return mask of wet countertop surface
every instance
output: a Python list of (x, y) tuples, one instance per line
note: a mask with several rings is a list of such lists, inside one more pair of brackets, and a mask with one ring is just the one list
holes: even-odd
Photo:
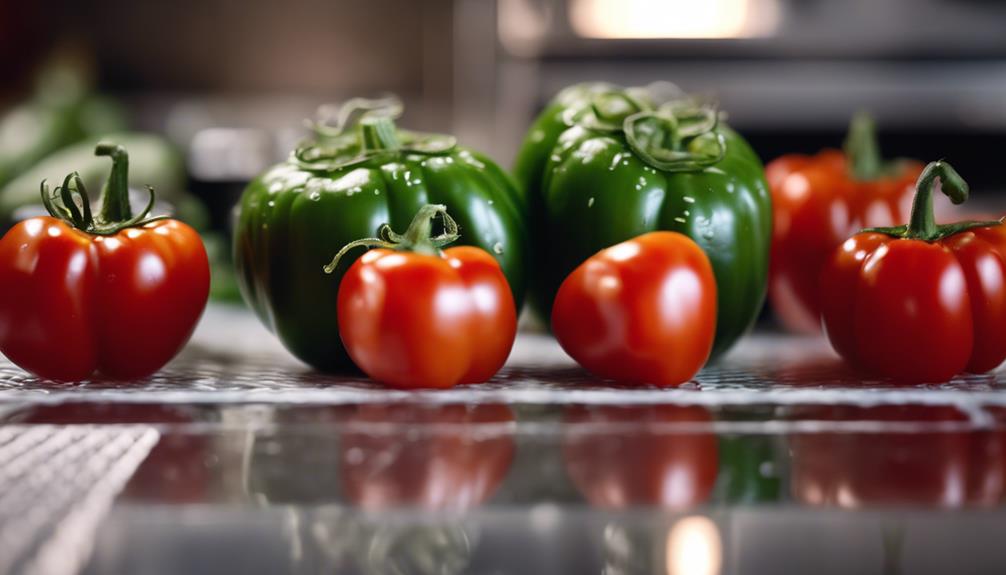
[(244, 310), (211, 306), (186, 352), (161, 373), (143, 381), (58, 385), (36, 380), (5, 361), (0, 370), (0, 573), (387, 573), (391, 574), (516, 573), (996, 573), (1006, 571), (1006, 549), (999, 540), (1006, 524), (1006, 372), (963, 377), (942, 385), (902, 386), (864, 379), (844, 368), (822, 340), (756, 332), (725, 358), (679, 389), (619, 388), (581, 371), (546, 335), (522, 334), (505, 369), (488, 384), (414, 393), (388, 391), (357, 377), (321, 376), (296, 361)]

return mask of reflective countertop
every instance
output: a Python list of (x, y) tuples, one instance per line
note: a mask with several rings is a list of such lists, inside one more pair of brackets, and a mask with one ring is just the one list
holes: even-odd
[(1006, 371), (960, 378), (944, 385), (902, 386), (864, 379), (844, 368), (822, 340), (757, 333), (690, 383), (676, 389), (622, 388), (594, 379), (575, 365), (547, 335), (522, 334), (505, 369), (489, 384), (411, 393), (385, 390), (361, 378), (323, 376), (298, 363), (244, 310), (211, 306), (186, 352), (161, 373), (141, 382), (58, 385), (37, 380), (5, 362), (0, 370), (0, 573), (165, 573), (556, 574), (907, 573), (1000, 573), (1006, 571), (1006, 548), (998, 542), (1006, 526)]

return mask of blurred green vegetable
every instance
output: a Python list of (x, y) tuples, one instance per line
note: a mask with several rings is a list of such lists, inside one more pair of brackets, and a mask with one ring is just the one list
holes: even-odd
[(82, 71), (70, 65), (56, 63), (43, 70), (39, 75), (34, 96), (0, 116), (0, 185), (5, 184), (46, 156), (63, 147), (89, 137), (123, 130), (125, 126), (124, 113), (114, 101), (91, 93)]
[(183, 194), (186, 183), (185, 169), (182, 159), (172, 145), (160, 136), (140, 133), (115, 133), (100, 138), (93, 137), (54, 153), (0, 188), (0, 221), (9, 222), (15, 210), (26, 205), (39, 203), (39, 185), (42, 180), (60, 181), (66, 173), (78, 171), (87, 188), (100, 189), (107, 175), (107, 160), (94, 156), (93, 150), (99, 140), (115, 141), (130, 151), (130, 179), (138, 185), (150, 185), (157, 190), (159, 198), (177, 206), (185, 200)]

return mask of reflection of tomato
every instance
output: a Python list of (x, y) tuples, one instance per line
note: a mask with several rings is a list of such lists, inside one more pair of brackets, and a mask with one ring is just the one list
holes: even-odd
[(132, 404), (65, 403), (35, 407), (17, 422), (21, 423), (66, 425), (83, 424), (137, 424), (163, 426), (161, 437), (126, 485), (122, 495), (129, 498), (166, 503), (198, 502), (205, 499), (209, 475), (205, 462), (207, 449), (205, 436), (172, 430), (172, 426), (193, 423), (193, 417), (185, 410), (164, 405)]
[(345, 420), (347, 428), (340, 441), (340, 463), (343, 489), (347, 499), (364, 508), (378, 509), (405, 505), (434, 509), (459, 510), (477, 506), (493, 494), (507, 472), (514, 455), (514, 444), (510, 424), (515, 420), (512, 411), (505, 405), (454, 405), (423, 407), (408, 405), (364, 405)]
[[(792, 451), (792, 488), (795, 499), (807, 504), (853, 508), (873, 504), (909, 504), (954, 507), (965, 505), (987, 505), (997, 502), (1003, 493), (1004, 467), (1002, 434), (973, 430), (921, 431), (906, 429), (888, 431), (831, 431), (795, 434), (789, 438)], [(857, 422), (918, 425), (962, 424), (968, 420), (959, 410), (948, 406), (905, 405), (869, 407), (816, 407), (799, 410), (799, 418), (835, 422)]]
[[(708, 499), (715, 483), (718, 470), (718, 450), (716, 435), (690, 425), (704, 426), (712, 423), (712, 417), (704, 408), (692, 406), (657, 405), (634, 407), (570, 407), (565, 414), (566, 431), (563, 441), (563, 456), (568, 475), (579, 490), (590, 503), (599, 507), (616, 508), (639, 505), (652, 505), (680, 509), (703, 503)], [(683, 424), (690, 428), (676, 431), (669, 429), (661, 430), (659, 426)]]
[(762, 368), (757, 371), (757, 375), (772, 383), (777, 387), (815, 388), (825, 387), (862, 387), (864, 383), (863, 377), (829, 349), (825, 347), (815, 347), (798, 350), (801, 355), (789, 355), (789, 349), (785, 358), (769, 357)]

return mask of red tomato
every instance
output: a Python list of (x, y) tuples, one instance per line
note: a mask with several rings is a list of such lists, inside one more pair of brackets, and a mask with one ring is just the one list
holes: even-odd
[(602, 377), (628, 383), (646, 383), (669, 387), (688, 381), (699, 371), (709, 357), (715, 332), (716, 314), (716, 284), (708, 258), (698, 245), (686, 236), (673, 232), (652, 232), (600, 251), (574, 270), (561, 285), (553, 305), (552, 330), (563, 349), (585, 368)]
[(44, 378), (67, 381), (84, 380), (97, 371), (111, 378), (130, 379), (151, 375), (174, 357), (188, 340), (206, 304), (209, 291), (209, 264), (201, 239), (193, 229), (177, 220), (161, 220), (106, 236), (89, 234), (53, 217), (37, 217), (16, 224), (0, 241), (0, 350), (17, 365)]
[(919, 182), (919, 193), (910, 226), (857, 234), (840, 246), (822, 272), (820, 289), (825, 329), (834, 349), (855, 367), (869, 373), (907, 382), (942, 382), (965, 370), (980, 373), (994, 368), (1006, 358), (1006, 258), (1006, 232), (1001, 225), (987, 227), (935, 226), (929, 201), (924, 198), (932, 193), (933, 180), (939, 171), (943, 190), (963, 201), (967, 194), (966, 185), (946, 163), (936, 162), (927, 167)]
[[(1004, 486), (1003, 436), (999, 432), (955, 428), (966, 425), (967, 417), (955, 408), (944, 406), (904, 405), (900, 406), (858, 407), (847, 406), (803, 408), (799, 414), (801, 419), (846, 423), (863, 422), (875, 427), (877, 422), (898, 426), (886, 431), (840, 430), (793, 434), (789, 440), (791, 451), (791, 482), (794, 499), (809, 505), (854, 508), (872, 505), (929, 505), (949, 507), (994, 505), (1002, 498)], [(920, 430), (913, 426), (923, 426), (931, 430)]]
[(398, 388), (446, 388), (461, 383), (485, 382), (502, 367), (511, 350), (516, 334), (516, 309), (510, 290), (497, 261), (482, 249), (464, 246), (447, 249), (439, 256), (382, 249), (372, 250), (357, 260), (343, 276), (338, 295), (338, 319), (341, 338), (352, 360), (371, 378)]
[(769, 296), (774, 311), (787, 329), (807, 333), (819, 333), (821, 329), (818, 281), (821, 270), (834, 250), (851, 234), (865, 227), (890, 226), (904, 221), (910, 205), (915, 182), (924, 167), (918, 162), (900, 162), (894, 171), (868, 180), (858, 180), (852, 174), (846, 155), (839, 151), (828, 149), (814, 156), (794, 155), (784, 156), (769, 163), (766, 168), (766, 177), (772, 193), (774, 221), (770, 265)]
[(348, 500), (363, 508), (378, 509), (412, 506), (441, 510), (463, 510), (479, 505), (493, 494), (506, 474), (514, 455), (513, 429), (514, 415), (505, 405), (480, 404), (475, 406), (455, 405), (420, 407), (409, 405), (364, 405), (346, 419), (347, 431), (342, 435), (340, 445), (340, 466), (343, 492)]
[(53, 194), (43, 180), (41, 200), (52, 217), (33, 218), (15, 225), (0, 241), (0, 349), (11, 361), (43, 378), (78, 382), (97, 372), (119, 380), (148, 376), (172, 359), (188, 340), (207, 302), (210, 278), (207, 255), (199, 235), (191, 227), (172, 219), (146, 218), (155, 201), (152, 188), (147, 208), (133, 217), (128, 192), (128, 155), (123, 147), (109, 143), (99, 143), (94, 154), (112, 158), (112, 170), (103, 190), (100, 215), (93, 217), (89, 198), (79, 175), (73, 172)]
[(641, 407), (593, 407), (575, 406), (567, 409), (564, 417), (563, 458), (568, 475), (577, 488), (592, 505), (607, 508), (620, 508), (643, 505), (679, 509), (691, 507), (707, 501), (713, 489), (718, 473), (718, 443), (715, 433), (700, 429), (714, 421), (706, 409), (694, 406), (657, 405)]

